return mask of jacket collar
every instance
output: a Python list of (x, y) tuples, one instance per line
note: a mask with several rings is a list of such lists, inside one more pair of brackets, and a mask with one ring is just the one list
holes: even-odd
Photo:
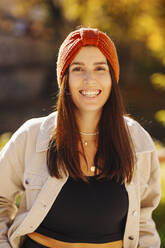
[(40, 127), (39, 130), (39, 131), (36, 144), (36, 152), (40, 152), (47, 151), (49, 143), (49, 141), (51, 137), (53, 131), (56, 126), (57, 122), (57, 112), (54, 112), (52, 113), (46, 117), (44, 117)]
[[(127, 125), (134, 144), (136, 154), (150, 151), (150, 152), (154, 150), (154, 146), (153, 142), (147, 132), (135, 121), (130, 118), (126, 117), (124, 117), (125, 121)], [(50, 139), (53, 131), (57, 124), (57, 112), (54, 112), (52, 113), (46, 117), (41, 118), (42, 120), (42, 122), (39, 129), (39, 133), (37, 138), (36, 147), (36, 152), (40, 152), (47, 151)]]

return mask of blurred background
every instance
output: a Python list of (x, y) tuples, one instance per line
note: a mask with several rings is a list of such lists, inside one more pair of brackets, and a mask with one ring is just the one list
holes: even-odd
[(20, 0), (0, 0), (0, 121), (0, 150), (12, 133), (26, 120), (33, 117), (43, 116), (53, 111), (53, 107), (55, 103), (58, 90), (56, 79), (56, 62), (58, 50), (62, 41), (70, 31), (80, 26), (95, 27), (100, 29), (108, 34), (115, 42), (117, 49), (121, 68), (119, 85), (125, 102), (127, 112), (141, 124), (152, 136), (158, 149), (159, 159), (161, 163), (162, 191), (162, 197), (160, 205), (154, 213), (154, 217), (162, 242), (162, 248), (165, 248), (165, 135), (165, 22), (165, 0), (120, 0), (116, 1), (108, 0), (30, 0), (26, 1)]

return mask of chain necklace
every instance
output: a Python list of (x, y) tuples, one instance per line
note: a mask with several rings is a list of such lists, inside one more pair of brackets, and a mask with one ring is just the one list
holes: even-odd
[[(91, 136), (95, 136), (99, 134), (99, 131), (98, 131), (94, 133), (92, 133), (80, 132), (81, 135)], [(87, 148), (88, 144), (88, 141), (84, 140), (83, 139), (83, 143)]]
[(94, 136), (100, 133), (99, 132), (98, 130), (97, 132), (93, 133), (80, 132), (80, 134), (88, 136)]
[[(92, 133), (80, 132), (81, 135), (90, 136), (95, 136), (99, 134), (99, 131), (96, 131), (98, 132)], [(90, 171), (93, 172), (95, 172), (96, 168), (94, 165), (91, 165), (90, 167)], [(84, 140), (82, 140), (85, 147), (89, 146), (88, 145), (88, 141)]]
[[(92, 166), (91, 164), (90, 169), (91, 172), (95, 172), (96, 168), (93, 164)], [(83, 143), (86, 148), (88, 146), (88, 142), (84, 140), (83, 139)]]

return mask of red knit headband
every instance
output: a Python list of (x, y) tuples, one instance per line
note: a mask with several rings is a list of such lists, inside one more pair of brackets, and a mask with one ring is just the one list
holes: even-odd
[(81, 29), (72, 32), (68, 35), (60, 47), (57, 62), (57, 74), (58, 84), (61, 85), (64, 74), (67, 68), (70, 64), (76, 55), (83, 46), (88, 45), (95, 46), (99, 48), (100, 50), (108, 60), (110, 63), (113, 69), (117, 83), (119, 80), (119, 63), (117, 53), (115, 46), (113, 42), (106, 34), (102, 32), (97, 29), (89, 28), (79, 28)]

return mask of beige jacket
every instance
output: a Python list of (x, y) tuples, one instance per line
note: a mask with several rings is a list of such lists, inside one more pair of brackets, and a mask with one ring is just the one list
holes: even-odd
[[(46, 161), (46, 153), (51, 133), (56, 124), (56, 113), (53, 113), (47, 117), (33, 119), (28, 121), (18, 129), (11, 139), (0, 153), (0, 248), (7, 248), (11, 247), (16, 248), (20, 247), (23, 236), (34, 231), (42, 221), (48, 212), (67, 179), (66, 175), (61, 180), (50, 177), (47, 170)], [(130, 131), (135, 147), (137, 158), (137, 162), (135, 165), (135, 171), (131, 184), (125, 184), (129, 198), (129, 207), (124, 237), (124, 248), (160, 248), (160, 240), (156, 230), (155, 225), (151, 217), (153, 209), (158, 205), (160, 198), (160, 170), (158, 160), (153, 142), (148, 133), (135, 121), (126, 117), (125, 119)], [(22, 203), (17, 213), (14, 203), (16, 195), (22, 191)], [(14, 218), (11, 223), (10, 217)]]

